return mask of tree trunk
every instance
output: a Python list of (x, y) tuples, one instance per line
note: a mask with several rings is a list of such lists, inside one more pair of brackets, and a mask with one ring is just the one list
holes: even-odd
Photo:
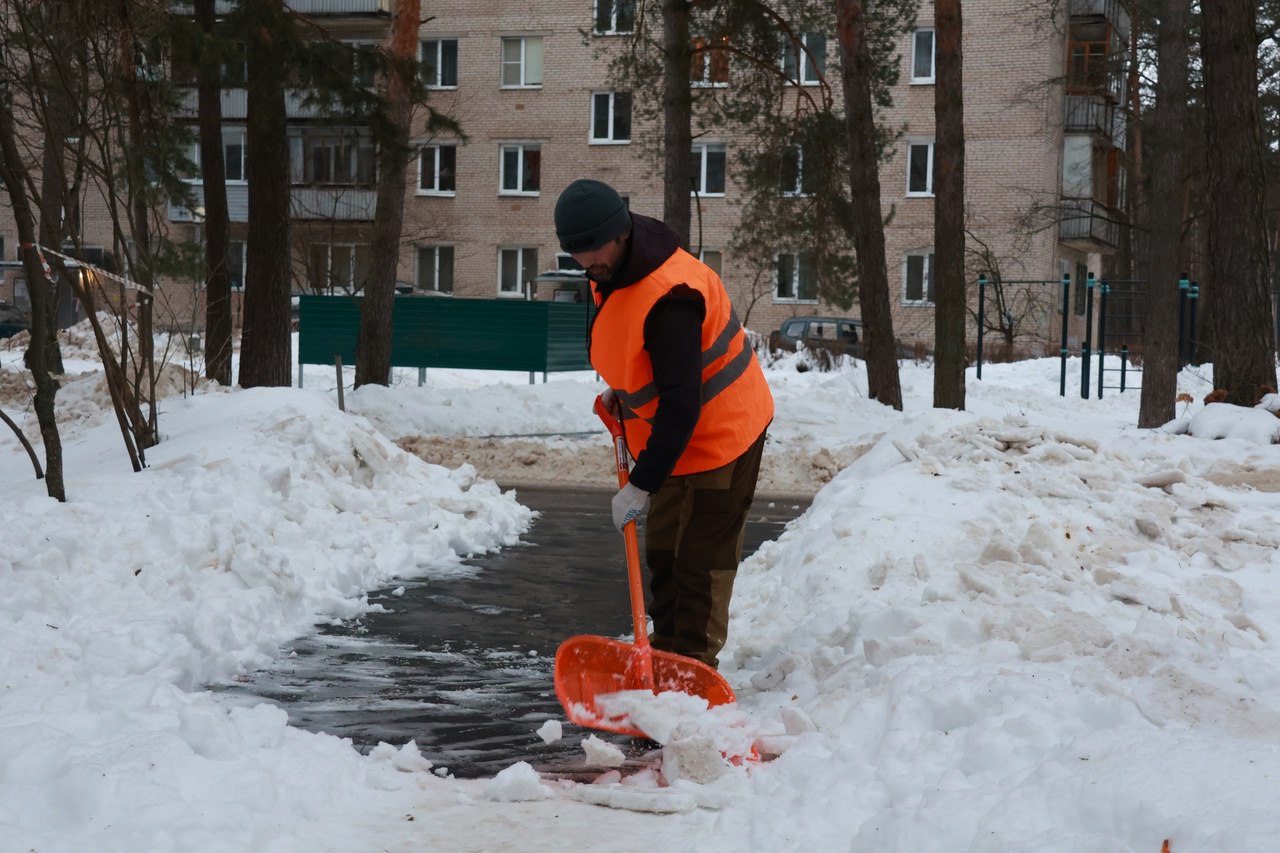
[(232, 339), (231, 280), (228, 255), (230, 242), (221, 113), (221, 65), (216, 47), (214, 0), (193, 0), (196, 22), (202, 33), (200, 61), (198, 65), (198, 110), (201, 175), (203, 190), (206, 287), (206, 318), (205, 329), (206, 377), (225, 386), (232, 385)]
[(370, 269), (363, 288), (360, 335), (358, 341), (355, 385), (388, 384), (391, 367), (392, 329), (396, 272), (399, 258), (407, 171), (410, 157), (411, 75), (417, 50), (421, 0), (397, 0), (392, 24), (391, 45), (392, 62), (386, 81), (388, 137), (379, 140), (376, 211), (371, 247)]
[(1269, 301), (1269, 261), (1264, 200), (1266, 184), (1257, 81), (1256, 5), (1248, 0), (1220, 0), (1204, 8), (1202, 46), (1207, 136), (1208, 262), (1210, 279), (1202, 294), (1216, 389), (1226, 390), (1226, 402), (1253, 406), (1263, 387), (1276, 388), (1276, 367)]
[(290, 180), (284, 83), (287, 73), (278, 45), (290, 23), (282, 0), (255, 0), (244, 5), (248, 16), (247, 63), (248, 70), (246, 134), (249, 232), (239, 382), (245, 388), (261, 386), (288, 386), (291, 381), (291, 342), (289, 310), (291, 271), (289, 238)]
[[(119, 9), (123, 35), (131, 41), (122, 54), (122, 78), (127, 110), (127, 128), (126, 175), (129, 194), (130, 227), (134, 244), (134, 253), (128, 274), (142, 285), (136, 298), (137, 336), (137, 362), (131, 371), (129, 357), (123, 351), (121, 361), (129, 378), (129, 393), (138, 413), (132, 420), (136, 446), (145, 463), (145, 450), (158, 442), (153, 317), (154, 311), (155, 267), (152, 246), (149, 196), (144, 189), (148, 182), (143, 154), (146, 148), (143, 141), (145, 130), (139, 78), (139, 44), (132, 24), (130, 0), (120, 0)], [(139, 405), (145, 386), (148, 414), (143, 416)]]
[(934, 407), (964, 410), (966, 355), (965, 206), (964, 191), (965, 155), (963, 89), (962, 15), (961, 0), (935, 0), (936, 61), (935, 84), (935, 262), (933, 271), (935, 295)]
[(1147, 281), (1144, 302), (1143, 367), (1138, 427), (1157, 428), (1172, 419), (1176, 412), (1177, 375), (1180, 367), (1178, 356), (1178, 286), (1180, 258), (1186, 257), (1182, 245), (1183, 186), (1185, 178), (1185, 131), (1188, 114), (1188, 28), (1190, 13), (1188, 0), (1167, 0), (1159, 12), (1156, 99), (1151, 118), (1150, 181), (1150, 203), (1146, 206), (1148, 233), (1143, 250)]
[(689, 4), (688, 0), (663, 0), (663, 65), (664, 183), (663, 220), (680, 237), (681, 245), (687, 249), (691, 246), (692, 130), (692, 100), (690, 82), (692, 55)]
[(881, 212), (877, 154), (871, 81), (874, 73), (867, 37), (867, 21), (863, 4), (857, 0), (836, 0), (846, 119), (849, 123), (852, 217), (851, 230), (858, 269), (859, 298), (866, 341), (865, 347), (869, 396), (897, 410), (902, 410), (902, 398), (890, 302), (883, 221)]
[(30, 201), (27, 196), (28, 172), (19, 152), (12, 111), (0, 108), (0, 177), (7, 189), (21, 246), (24, 271), (27, 279), (33, 319), (30, 342), (25, 361), (31, 372), (36, 389), (34, 407), (44, 443), (47, 495), (59, 501), (66, 501), (62, 450), (55, 412), (55, 398), (59, 385), (49, 372), (46, 357), (50, 332), (48, 323), (35, 321), (48, 315), (53, 289), (37, 254), (36, 222)]

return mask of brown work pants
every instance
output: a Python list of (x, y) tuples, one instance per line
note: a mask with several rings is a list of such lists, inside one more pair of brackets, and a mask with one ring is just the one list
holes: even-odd
[(679, 653), (714, 666), (727, 637), (730, 598), (741, 554), (745, 525), (756, 488), (765, 438), (764, 432), (740, 457), (718, 469), (668, 478), (652, 498), (645, 529), (646, 560), (651, 574), (649, 612), (653, 620), (652, 645), (657, 649)]

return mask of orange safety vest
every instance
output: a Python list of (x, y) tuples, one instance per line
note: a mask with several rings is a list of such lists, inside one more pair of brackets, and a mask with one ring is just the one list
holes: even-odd
[(706, 307), (701, 329), (702, 373), (701, 415), (686, 446), (671, 474), (684, 475), (715, 469), (733, 461), (750, 447), (772, 420), (775, 405), (765, 378), (720, 278), (710, 269), (680, 248), (660, 267), (641, 280), (612, 292), (602, 306), (596, 282), (590, 282), (595, 303), (600, 309), (592, 327), (590, 361), (624, 406), (624, 433), (633, 458), (646, 448), (659, 402), (650, 360), (644, 348), (644, 321), (652, 307), (678, 285), (686, 285), (701, 293)]

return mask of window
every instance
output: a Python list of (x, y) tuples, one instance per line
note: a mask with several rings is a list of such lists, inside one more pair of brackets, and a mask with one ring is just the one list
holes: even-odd
[(457, 88), (458, 41), (454, 39), (443, 39), (441, 40), (425, 40), (421, 42), (419, 71), (423, 84), (430, 88)]
[(812, 175), (813, 169), (806, 169), (804, 151), (801, 146), (796, 145), (787, 147), (783, 152), (781, 166), (781, 195), (794, 197), (811, 195), (816, 191), (815, 181)]
[(537, 275), (537, 249), (532, 247), (501, 249), (499, 253), (499, 272), (498, 291), (499, 295), (523, 295), (525, 283), (533, 281)]
[(432, 145), (422, 149), (419, 159), (419, 194), (454, 195), (456, 188), (456, 145)]
[(635, 18), (635, 0), (596, 0), (595, 17), (595, 34), (608, 34), (629, 33), (633, 31)]
[(934, 160), (934, 142), (915, 142), (908, 145), (908, 175), (907, 196), (927, 196), (933, 194)]
[(540, 163), (541, 157), (540, 144), (505, 144), (501, 146), (500, 179), (500, 194), (513, 195), (538, 195), (540, 187)]
[(691, 74), (691, 84), (696, 87), (727, 86), (729, 78), (729, 52), (721, 46), (727, 45), (728, 37), (720, 37), (714, 40), (698, 37), (693, 40)]
[(225, 171), (225, 179), (229, 182), (242, 182), (246, 180), (246, 164), (245, 155), (246, 151), (244, 130), (240, 128), (224, 128), (222, 134)]
[(450, 246), (420, 246), (417, 250), (417, 274), (416, 287), (418, 291), (447, 293), (453, 293), (454, 248)]
[(512, 37), (501, 39), (501, 86), (506, 87), (537, 87), (542, 85), (543, 43), (542, 37)]
[(799, 253), (780, 253), (777, 257), (775, 275), (775, 302), (804, 302), (817, 303), (817, 281), (816, 270), (811, 253), (805, 252)]
[(630, 142), (631, 129), (631, 108), (632, 98), (630, 92), (597, 92), (592, 95), (592, 113), (590, 143)]
[(934, 286), (932, 275), (935, 255), (931, 252), (919, 252), (906, 254), (904, 266), (904, 279), (903, 304), (921, 306), (934, 304)]
[(352, 78), (355, 85), (360, 88), (371, 91), (377, 84), (378, 70), (377, 48), (375, 43), (370, 41), (349, 41), (344, 43), (351, 49), (352, 69)]
[[(230, 183), (239, 183), (246, 181), (246, 150), (244, 129), (239, 127), (224, 127), (222, 133), (225, 180)], [(188, 153), (189, 158), (196, 167), (196, 172), (189, 178), (197, 183), (203, 181), (202, 163), (199, 142), (191, 143)]]
[(245, 281), (246, 245), (243, 241), (229, 241), (227, 259), (231, 286), (232, 290), (243, 290)]
[(725, 192), (726, 166), (726, 147), (722, 144), (694, 144), (691, 154), (693, 159), (692, 169), (693, 193), (697, 195), (723, 196)]
[(798, 35), (801, 51), (789, 36), (783, 35), (783, 43), (781, 65), (786, 78), (794, 84), (810, 85), (819, 83), (825, 70), (826, 54), (826, 37), (824, 33), (809, 32)]
[(369, 269), (369, 244), (316, 243), (311, 246), (308, 269), (308, 282), (313, 292), (326, 293), (338, 292), (357, 293), (362, 289)]
[(331, 134), (297, 135), (290, 138), (291, 179), (293, 183), (326, 185), (371, 186), (375, 180), (375, 150), (372, 140), (353, 131), (339, 132)]
[(717, 276), (722, 275), (722, 253), (717, 250), (704, 250), (700, 251), (698, 256), (699, 260), (715, 272)]
[(931, 28), (921, 28), (914, 31), (913, 39), (911, 83), (933, 83), (935, 79), (935, 69), (934, 65), (935, 51), (935, 30)]
[(556, 270), (564, 272), (567, 271), (582, 271), (583, 267), (568, 253), (559, 252), (556, 256)]

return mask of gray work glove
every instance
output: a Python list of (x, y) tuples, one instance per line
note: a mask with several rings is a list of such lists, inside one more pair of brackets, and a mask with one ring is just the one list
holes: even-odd
[(602, 403), (606, 411), (607, 411), (616, 418), (621, 419), (621, 406), (613, 389), (607, 387), (604, 392), (600, 395)]
[(626, 523), (639, 518), (647, 512), (650, 501), (650, 494), (628, 482), (616, 494), (612, 500), (612, 517), (616, 528), (621, 531)]

